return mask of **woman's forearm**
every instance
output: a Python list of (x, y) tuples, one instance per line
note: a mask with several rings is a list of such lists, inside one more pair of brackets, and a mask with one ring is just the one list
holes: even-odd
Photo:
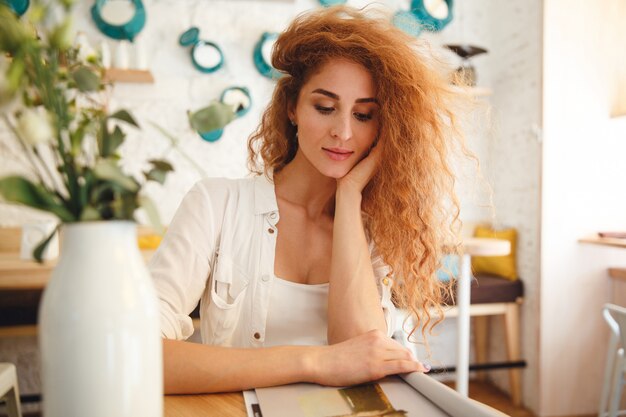
[(338, 187), (336, 196), (329, 294), (328, 307), (328, 343), (337, 343), (371, 330), (377, 329), (386, 334), (386, 325), (376, 284), (361, 216), (361, 193), (354, 189)]
[(315, 378), (313, 360), (316, 348), (299, 346), (287, 346), (264, 348), (232, 348), (213, 346), (174, 340), (163, 339), (164, 378), (164, 390), (166, 394), (187, 394), (237, 391), (254, 388), (301, 382), (313, 382)]
[(300, 382), (308, 382), (331, 386), (344, 386), (357, 384), (379, 379), (392, 374), (426, 370), (412, 355), (409, 350), (377, 330), (374, 330), (337, 344), (326, 346), (286, 346), (263, 348), (227, 348), (173, 340), (163, 340), (164, 378), (165, 394), (187, 394), (235, 391)]

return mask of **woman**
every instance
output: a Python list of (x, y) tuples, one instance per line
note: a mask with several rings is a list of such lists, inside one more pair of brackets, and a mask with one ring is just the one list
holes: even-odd
[[(447, 163), (454, 117), (446, 104), (451, 95), (447, 82), (416, 49), (416, 41), (391, 26), (386, 19), (375, 19), (351, 8), (339, 7), (312, 12), (298, 17), (276, 42), (271, 64), (283, 73), (259, 127), (249, 140), (250, 164), (257, 177), (239, 180), (209, 179), (199, 182), (185, 197), (151, 266), (161, 303), (166, 393), (221, 392), (304, 381), (339, 386), (360, 383), (393, 374), (428, 370), (408, 350), (389, 337), (394, 332), (392, 285), (395, 303), (413, 311), (424, 330), (433, 326), (428, 310), (439, 307), (441, 288), (434, 276), (444, 242), (449, 240), (458, 209), (452, 192), (453, 178)], [(202, 345), (184, 342), (194, 332), (189, 315), (200, 299)]]

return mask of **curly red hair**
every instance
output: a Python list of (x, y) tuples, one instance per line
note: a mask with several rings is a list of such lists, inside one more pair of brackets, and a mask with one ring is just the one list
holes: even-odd
[(388, 17), (371, 16), (371, 12), (340, 6), (314, 11), (298, 16), (278, 38), (273, 49), (272, 66), (284, 74), (278, 81), (271, 101), (264, 113), (260, 124), (249, 140), (249, 165), (252, 172), (268, 174), (278, 172), (294, 158), (297, 150), (296, 129), (289, 121), (287, 109), (295, 104), (301, 88), (316, 71), (330, 59), (345, 58), (360, 64), (369, 70), (377, 87), (376, 99), (380, 105), (379, 121), (380, 125), (378, 146), (382, 147), (382, 164), (364, 191), (362, 205), (365, 227), (386, 263), (391, 267), (398, 286), (394, 286), (394, 298), (397, 304), (412, 312), (425, 340), (426, 332), (441, 320), (442, 290), (450, 290), (435, 277), (445, 251), (458, 253), (459, 204), (454, 192), (455, 177), (450, 166), (450, 156), (460, 149), (467, 154), (454, 111), (455, 103), (461, 96), (440, 68), (440, 62), (434, 58), (427, 44), (404, 33), (390, 24)]

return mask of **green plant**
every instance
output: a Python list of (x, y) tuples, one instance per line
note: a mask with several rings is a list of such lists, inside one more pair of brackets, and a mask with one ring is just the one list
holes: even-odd
[[(127, 110), (108, 111), (106, 98), (107, 84), (104, 80), (104, 71), (97, 56), (84, 57), (73, 45), (71, 0), (60, 0), (55, 4), (34, 1), (26, 15), (21, 19), (0, 0), (0, 111), (2, 119), (13, 133), (19, 148), (29, 166), (28, 175), (11, 175), (0, 178), (0, 195), (7, 202), (16, 203), (52, 213), (64, 223), (105, 220), (131, 220), (139, 207), (143, 208), (154, 225), (159, 225), (157, 210), (148, 197), (141, 193), (142, 188), (149, 180), (164, 184), (167, 174), (174, 169), (167, 161), (158, 159), (149, 160), (143, 177), (139, 179), (125, 173), (121, 170), (119, 150), (126, 138), (126, 128), (140, 128), (135, 118)], [(216, 106), (203, 115), (204, 128), (221, 128), (233, 118), (223, 106)], [(49, 7), (63, 7), (63, 17), (55, 23), (50, 23)], [(35, 258), (39, 260), (51, 236), (35, 250)]]

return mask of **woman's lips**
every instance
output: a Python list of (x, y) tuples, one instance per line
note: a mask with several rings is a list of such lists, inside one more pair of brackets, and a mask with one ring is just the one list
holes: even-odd
[(347, 150), (338, 148), (322, 148), (325, 153), (332, 159), (338, 161), (342, 161), (347, 159), (355, 152)]

